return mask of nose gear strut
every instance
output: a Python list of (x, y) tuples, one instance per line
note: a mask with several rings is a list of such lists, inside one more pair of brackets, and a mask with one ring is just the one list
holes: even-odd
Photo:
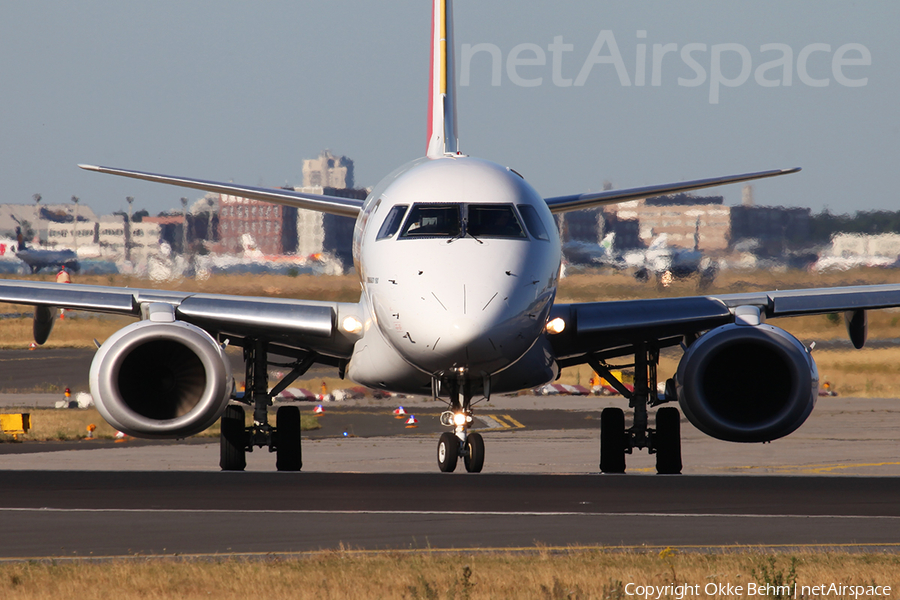
[[(438, 399), (441, 383), (446, 382), (449, 394), (448, 410), (441, 414), (440, 421), (443, 426), (452, 427), (454, 432), (446, 432), (442, 434), (439, 441), (437, 455), (439, 468), (443, 472), (453, 472), (457, 465), (459, 458), (463, 458), (467, 472), (481, 472), (484, 462), (484, 440), (478, 432), (468, 432), (474, 420), (471, 400), (473, 395), (472, 382), (465, 378), (465, 372), (461, 371), (458, 378), (452, 378), (443, 381), (435, 379), (433, 387), (435, 399)], [(486, 391), (484, 399), (489, 399)], [(489, 385), (484, 388), (489, 391)]]

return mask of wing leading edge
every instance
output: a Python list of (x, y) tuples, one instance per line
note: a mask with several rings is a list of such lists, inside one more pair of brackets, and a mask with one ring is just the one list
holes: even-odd
[(231, 195), (305, 209), (355, 218), (362, 208), (364, 202), (357, 199), (320, 195), (290, 190), (264, 188), (165, 175), (107, 167), (81, 164), (79, 167), (86, 170), (177, 186)]
[(552, 213), (558, 213), (652, 197), (749, 181), (799, 172), (801, 168), (797, 167), (788, 169), (772, 170), (705, 179), (619, 190), (612, 190), (556, 197), (544, 199)]

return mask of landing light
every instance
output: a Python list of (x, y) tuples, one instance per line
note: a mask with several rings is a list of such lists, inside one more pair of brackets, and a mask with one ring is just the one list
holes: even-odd
[(359, 333), (362, 329), (362, 325), (361, 321), (357, 318), (353, 316), (349, 316), (344, 318), (342, 322), (342, 328), (345, 332), (353, 334)]
[(453, 418), (454, 424), (460, 426), (466, 424), (466, 417), (465, 413), (459, 412), (454, 414)]
[(564, 331), (566, 326), (565, 321), (561, 318), (558, 317), (548, 322), (545, 329), (548, 333), (553, 334), (558, 334)]

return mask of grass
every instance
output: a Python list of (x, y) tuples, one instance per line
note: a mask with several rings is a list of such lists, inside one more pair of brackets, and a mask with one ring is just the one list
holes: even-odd
[[(893, 554), (826, 552), (770, 553), (752, 550), (731, 552), (626, 551), (565, 549), (553, 551), (539, 546), (530, 552), (516, 553), (355, 552), (342, 549), (288, 558), (260, 556), (252, 560), (225, 557), (197, 560), (172, 557), (153, 560), (135, 559), (88, 562), (25, 562), (0, 564), (0, 596), (10, 600), (73, 598), (101, 596), (121, 600), (165, 598), (193, 599), (298, 598), (462, 599), (501, 598), (534, 599), (636, 598), (634, 586), (660, 586), (663, 598), (679, 598), (676, 586), (693, 586), (690, 594), (685, 587), (679, 589), (685, 598), (754, 598), (762, 596), (748, 594), (748, 587), (796, 580), (798, 587), (835, 584), (892, 587), (888, 597), (895, 597), (900, 584), (900, 556)], [(720, 584), (733, 586), (730, 594), (709, 593)]]
[[(31, 416), (32, 429), (27, 434), (18, 436), (19, 441), (61, 441), (86, 439), (88, 426), (93, 424), (96, 428), (92, 436), (97, 439), (112, 439), (117, 431), (107, 423), (95, 408), (88, 409), (32, 409), (22, 412), (28, 412)], [(319, 429), (318, 418), (309, 414), (301, 414), (301, 429), (305, 431)], [(218, 437), (220, 432), (219, 421), (197, 436), (204, 437)], [(245, 411), (245, 423), (250, 426), (252, 419), (251, 411)], [(270, 424), (277, 425), (277, 419), (273, 410), (270, 414)], [(13, 436), (0, 436), (0, 441), (11, 441)]]

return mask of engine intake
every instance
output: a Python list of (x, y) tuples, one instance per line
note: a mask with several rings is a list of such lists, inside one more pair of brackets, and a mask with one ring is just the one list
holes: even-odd
[(782, 329), (764, 324), (753, 326), (729, 324), (710, 331), (693, 343), (680, 362), (675, 379), (679, 402), (686, 417), (701, 431), (720, 440), (743, 442), (761, 442), (774, 440), (794, 432), (806, 419), (814, 408), (818, 390), (818, 372), (812, 356), (796, 338)]
[(207, 332), (193, 325), (178, 321), (164, 323), (141, 320), (118, 331), (103, 344), (93, 359), (90, 375), (90, 384), (95, 403), (100, 413), (112, 426), (129, 435), (152, 438), (181, 438), (201, 432), (213, 424), (222, 414), (232, 394), (233, 382), (228, 361), (222, 348)]

